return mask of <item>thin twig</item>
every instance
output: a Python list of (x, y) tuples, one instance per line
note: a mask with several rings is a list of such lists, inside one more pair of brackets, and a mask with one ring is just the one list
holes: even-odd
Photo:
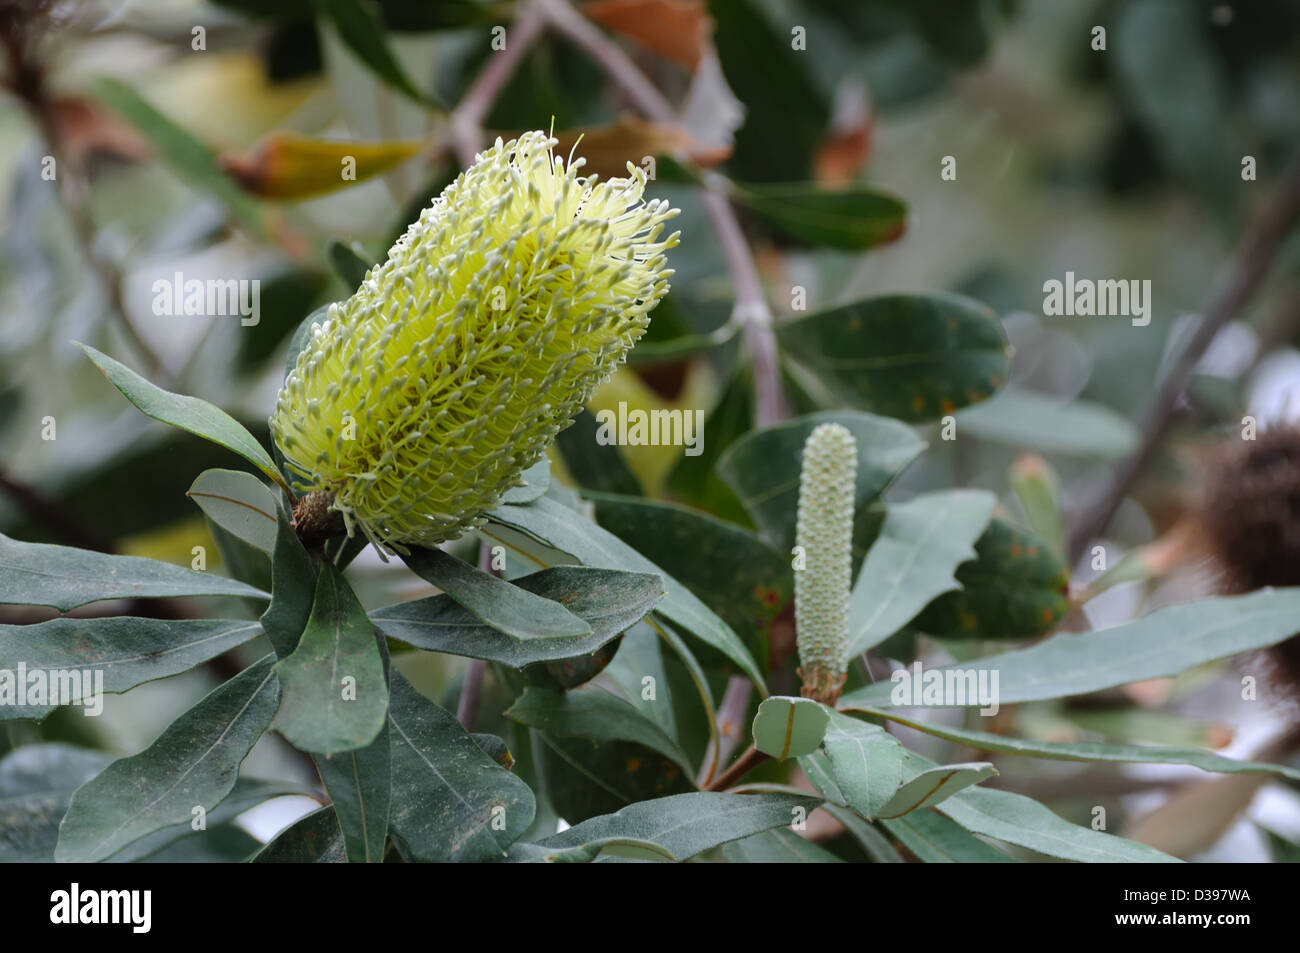
[(703, 762), (707, 767), (699, 785), (706, 786), (712, 782), (716, 766), (727, 761), (741, 739), (745, 716), (752, 696), (753, 685), (745, 676), (731, 676), (728, 681), (723, 698), (716, 715), (718, 729), (716, 743), (711, 738)]
[(487, 63), (472, 83), (450, 117), (449, 129), (453, 148), (461, 165), (465, 167), (471, 166), (484, 145), (483, 124), (502, 90), (513, 75), (524, 56), (542, 34), (546, 22), (537, 0), (533, 0), (522, 11), (512, 25), (507, 35), (505, 49), (489, 56)]
[(1124, 460), (1103, 492), (1083, 512), (1071, 529), (1069, 544), (1070, 562), (1075, 562), (1091, 542), (1104, 531), (1136, 481), (1155, 456), (1170, 429), (1175, 408), (1200, 359), (1223, 326), (1238, 315), (1266, 277), (1279, 250), (1300, 217), (1300, 155), (1295, 156), (1285, 171), (1277, 192), (1263, 214), (1255, 220), (1230, 270), (1216, 285), (1197, 330), (1178, 355), (1146, 412), (1138, 448)]
[(723, 791), (731, 787), (737, 781), (763, 762), (770, 759), (770, 756), (751, 745), (731, 766), (714, 780), (702, 789), (708, 791)]
[[(726, 194), (725, 180), (721, 176), (708, 175), (702, 199), (706, 213), (717, 235), (733, 281), (736, 297), (731, 319), (743, 328), (753, 363), (757, 426), (772, 426), (789, 416), (782, 385), (771, 311), (763, 293), (761, 280), (733, 208)], [(535, 0), (551, 26), (591, 56), (643, 114), (655, 122), (676, 126), (678, 118), (672, 106), (623, 50), (564, 0)]]

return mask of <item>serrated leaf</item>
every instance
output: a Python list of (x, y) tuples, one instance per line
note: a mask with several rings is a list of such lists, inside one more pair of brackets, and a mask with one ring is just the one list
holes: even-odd
[(496, 630), (445, 595), (399, 603), (373, 611), (369, 617), (386, 636), (422, 649), (496, 661), (518, 669), (538, 661), (559, 660), (592, 653), (644, 617), (662, 596), (663, 584), (658, 575), (576, 567), (557, 567), (512, 580), (514, 586), (543, 597), (556, 600), (590, 625), (592, 634), (585, 636), (520, 640)]
[(944, 765), (927, 769), (904, 783), (879, 810), (878, 816), (882, 819), (900, 817), (921, 808), (933, 806), (962, 790), (998, 774), (993, 765), (987, 761)]
[(531, 823), (536, 809), (533, 793), (524, 782), (490, 759), (450, 714), (421, 695), (395, 670), (392, 675), (389, 721), (391, 729), (393, 777), (390, 829), (411, 856), (420, 861), (483, 861), (500, 857)]
[(514, 639), (524, 641), (539, 639), (584, 637), (592, 634), (592, 626), (559, 603), (476, 568), (438, 549), (414, 548), (403, 559), (407, 566), (420, 577), (431, 583), (489, 627)]
[(799, 697), (773, 696), (763, 700), (759, 706), (752, 723), (751, 730), (754, 746), (760, 751), (778, 760), (812, 754), (820, 745), (826, 733), (830, 718), (828, 710), (820, 703), (812, 699)]
[[(0, 671), (14, 672), (22, 663), (29, 675), (39, 669), (50, 673), (71, 671), (102, 673), (102, 690), (111, 693), (122, 693), (142, 683), (182, 673), (262, 634), (258, 622), (235, 620), (165, 620), (129, 617), (76, 618), (64, 617), (33, 625), (0, 625)], [(56, 704), (16, 704), (16, 698), (6, 698), (5, 678), (0, 677), (0, 720), (15, 718), (43, 718)], [(82, 680), (83, 695), (92, 693), (98, 686)], [(78, 700), (60, 696), (59, 704), (69, 704)]]
[(896, 739), (878, 726), (865, 723), (837, 712), (832, 712), (823, 744), (835, 784), (847, 803), (866, 819), (874, 818), (900, 787), (902, 780), (902, 768), (906, 753)]
[(288, 486), (271, 457), (257, 440), (236, 420), (214, 405), (194, 397), (172, 393), (158, 387), (117, 361), (87, 345), (75, 342), (116, 388), (145, 415), (223, 446), (238, 454), (288, 491)]
[(965, 297), (935, 294), (901, 294), (870, 298), (776, 325), (776, 333), (781, 347), (822, 379), (840, 398), (860, 409), (907, 421), (931, 421), (985, 399), (1004, 386), (1009, 370), (1007, 338), (1000, 322), (990, 308)]
[(384, 726), (388, 697), (384, 668), (373, 627), (365, 611), (338, 570), (327, 562), (320, 571), (310, 617), (296, 650), (275, 666), (283, 695), (275, 727), (292, 745), (306, 751), (330, 755), (370, 745)]
[[(662, 577), (666, 593), (656, 611), (730, 658), (764, 691), (763, 678), (750, 653), (734, 632), (685, 586), (610, 533), (591, 522), (576, 516), (573, 512), (549, 497), (545, 497), (525, 507), (503, 506), (487, 515), (491, 523), (499, 523), (528, 535), (576, 558), (586, 566), (656, 574)], [(485, 535), (493, 535), (490, 524), (484, 531)]]
[(0, 604), (48, 606), (64, 612), (96, 601), (112, 599), (159, 598), (206, 595), (268, 599), (268, 594), (236, 580), (142, 557), (118, 556), (63, 546), (22, 542), (0, 534)]
[(960, 489), (923, 495), (905, 503), (890, 505), (877, 537), (869, 550), (852, 591), (849, 616), (850, 658), (860, 654), (897, 632), (939, 594), (960, 587), (954, 573), (959, 565), (977, 556), (973, 545), (987, 526), (996, 499), (985, 491)]
[(944, 593), (928, 605), (913, 621), (913, 628), (938, 637), (981, 639), (1027, 639), (1049, 632), (1069, 611), (1067, 568), (1048, 543), (1027, 530), (995, 517), (975, 544), (976, 558), (961, 565), (955, 574), (962, 588)]
[(173, 723), (142, 753), (118, 760), (75, 792), (60, 828), (56, 859), (61, 862), (91, 862), (109, 857), (128, 844), (166, 826), (191, 821), (194, 806), (211, 810), (232, 791), (240, 763), (270, 724), (279, 702), (280, 690), (273, 669), (274, 656), (268, 655), (235, 677), (215, 689)]
[[(773, 427), (752, 432), (731, 444), (718, 463), (718, 472), (739, 497), (760, 531), (781, 553), (788, 553), (794, 544), (798, 493), (803, 447), (809, 435), (819, 424), (833, 422), (846, 427), (854, 437), (858, 455), (854, 502), (856, 531), (866, 518), (866, 508), (926, 446), (910, 427), (886, 418), (851, 411), (814, 413)], [(863, 535), (855, 531), (855, 541)]]
[[(1266, 647), (1294, 635), (1300, 611), (1300, 586), (1213, 599), (1165, 607), (1129, 623), (1096, 630), (1082, 636), (1065, 632), (1025, 649), (982, 658), (975, 662), (931, 670), (940, 673), (949, 668), (980, 669), (998, 673), (998, 701), (1002, 705), (1089, 693), (1137, 681), (1172, 676), (1200, 664)], [(889, 707), (892, 683), (880, 683), (842, 696), (840, 708)]]
[(687, 775), (693, 772), (690, 763), (676, 742), (631, 704), (598, 687), (559, 692), (529, 685), (504, 715), (519, 723), (560, 738), (578, 737), (596, 741), (626, 741), (641, 744), (676, 762)]
[(710, 792), (694, 792), (635, 803), (615, 813), (593, 818), (537, 843), (545, 848), (575, 848), (613, 837), (625, 837), (655, 843), (679, 860), (685, 860), (725, 843), (763, 831), (788, 826), (810, 813), (822, 803), (818, 798), (781, 794), (736, 795)]
[(187, 493), (211, 520), (242, 541), (268, 554), (273, 553), (276, 537), (276, 503), (271, 491), (257, 478), (245, 472), (222, 469), (209, 469), (200, 474)]

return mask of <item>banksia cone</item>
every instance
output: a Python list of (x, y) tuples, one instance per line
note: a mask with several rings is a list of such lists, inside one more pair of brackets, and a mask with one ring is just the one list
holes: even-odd
[(287, 465), (308, 485), (315, 500), (341, 515), (350, 535), (358, 528), (373, 542), (390, 550), (438, 543), (482, 523), (481, 513), (494, 507), (623, 360), (649, 324), (649, 313), (668, 290), (665, 250), (676, 244), (677, 232), (660, 241), (664, 222), (678, 213), (661, 201), (642, 202), (646, 175), (629, 163), (630, 178), (600, 182), (577, 174), (584, 160), (565, 162), (551, 153), (556, 140), (532, 131), (487, 150), (421, 214), (347, 302), (331, 306), (324, 322), (315, 326), (281, 392), (270, 429)]
[[(1256, 440), (1231, 440), (1211, 462), (1198, 517), (1205, 539), (1224, 574), (1221, 589), (1233, 593), (1242, 593), (1269, 586), (1300, 586), (1300, 427), (1280, 426), (1259, 432)], [(1300, 637), (1294, 637), (1269, 649), (1277, 674), (1300, 693)]]
[(802, 694), (833, 706), (845, 682), (848, 659), (848, 619), (852, 554), (851, 550), (857, 458), (856, 441), (844, 426), (830, 422), (813, 429), (804, 446), (797, 514), (796, 544), (804, 550), (804, 569), (795, 573), (795, 611)]

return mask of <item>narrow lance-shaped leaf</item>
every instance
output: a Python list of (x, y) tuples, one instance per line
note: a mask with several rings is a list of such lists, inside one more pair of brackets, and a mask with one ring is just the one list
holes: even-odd
[(591, 635), (520, 640), (493, 628), (445, 594), (399, 603), (373, 611), (369, 617), (384, 635), (421, 649), (495, 661), (518, 669), (535, 662), (563, 660), (595, 652), (645, 616), (663, 596), (663, 581), (658, 575), (566, 566), (541, 571), (511, 581), (515, 587), (561, 603), (590, 626)]
[(86, 604), (108, 599), (159, 598), (206, 595), (222, 595), (266, 599), (268, 594), (236, 580), (142, 557), (112, 555), (70, 547), (23, 542), (0, 534), (0, 604), (48, 606), (65, 612)]
[(158, 387), (117, 361), (88, 346), (77, 342), (79, 346), (115, 387), (146, 416), (202, 437), (237, 453), (287, 490), (288, 486), (271, 457), (258, 441), (236, 420), (214, 405), (194, 397), (172, 393)]
[(275, 666), (284, 692), (276, 727), (287, 740), (300, 749), (329, 755), (367, 746), (384, 727), (388, 693), (383, 665), (372, 624), (340, 572), (332, 564), (324, 564), (320, 572), (310, 618), (295, 652)]
[(427, 581), (442, 589), (444, 593), (493, 629), (520, 640), (586, 636), (592, 633), (591, 626), (559, 603), (519, 587), (510, 582), (476, 568), (438, 549), (414, 548), (403, 558), (409, 568)]
[(850, 656), (856, 656), (880, 643), (903, 627), (935, 597), (960, 585), (954, 574), (959, 565), (976, 557), (973, 545), (987, 525), (996, 498), (984, 491), (959, 489), (923, 495), (906, 503), (890, 505), (879, 534), (868, 553), (853, 589), (850, 606)]
[(397, 671), (392, 673), (390, 714), (393, 780), (390, 828), (412, 859), (433, 862), (479, 862), (499, 858), (532, 822), (536, 807), (533, 793), (524, 782), (496, 763), (477, 745), (450, 713), (423, 697)]
[[(1300, 587), (1254, 592), (1246, 595), (1211, 599), (1165, 607), (1132, 622), (1091, 632), (1084, 636), (1061, 634), (1023, 650), (986, 657), (974, 662), (933, 670), (941, 676), (949, 669), (982, 670), (997, 674), (997, 700), (1001, 705), (1088, 693), (1147, 679), (1171, 676), (1200, 664), (1268, 646), (1294, 635), (1300, 612)], [(893, 707), (890, 695), (895, 683), (881, 682), (842, 696), (839, 705), (844, 709)], [(967, 706), (984, 704), (977, 699), (968, 699)]]
[(51, 697), (35, 701), (29, 678), (25, 687), (26, 705), (17, 704), (18, 681), (6, 685), (5, 673), (17, 672), (22, 665), (28, 675), (38, 670), (49, 672), (49, 684), (69, 684), (66, 673), (80, 673), (80, 698), (58, 697), (57, 704), (93, 704), (96, 692), (122, 693), (142, 683), (182, 673), (258, 636), (262, 630), (258, 622), (230, 620), (163, 620), (129, 617), (79, 618), (64, 617), (33, 625), (0, 625), (0, 720), (15, 718), (42, 718), (57, 705)]
[(998, 774), (993, 765), (987, 762), (966, 763), (943, 765), (925, 770), (901, 786), (879, 812), (880, 818), (896, 818), (921, 808), (933, 806), (962, 790)]
[(277, 534), (271, 562), (272, 570), (272, 596), (270, 604), (259, 620), (279, 658), (286, 658), (295, 650), (309, 619), (317, 585), (317, 566), (294, 532), (286, 506), (280, 505), (277, 509)]
[(965, 828), (934, 810), (919, 810), (895, 819), (882, 819), (878, 822), (924, 863), (1012, 863), (1014, 859), (979, 838)]
[(76, 791), (60, 828), (56, 861), (91, 862), (107, 858), (128, 844), (163, 827), (190, 821), (197, 806), (209, 811), (229, 794), (235, 783), (240, 763), (270, 724), (279, 702), (280, 690), (273, 669), (274, 657), (269, 655), (217, 688), (169, 726), (143, 753), (117, 761)]

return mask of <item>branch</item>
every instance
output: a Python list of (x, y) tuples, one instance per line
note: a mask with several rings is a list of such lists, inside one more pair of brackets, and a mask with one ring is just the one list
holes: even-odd
[[(708, 175), (701, 201), (720, 242), (735, 287), (736, 299), (731, 319), (743, 328), (753, 362), (756, 411), (756, 424), (760, 427), (772, 426), (789, 416), (782, 386), (776, 343), (772, 328), (772, 312), (765, 299), (757, 269), (732, 206), (725, 193), (725, 181), (720, 175)], [(534, 0), (550, 26), (573, 42), (597, 62), (645, 116), (658, 123), (677, 126), (678, 118), (672, 106), (623, 50), (564, 0)]]
[(461, 165), (468, 169), (484, 146), (483, 124), (502, 90), (513, 75), (524, 56), (541, 35), (546, 22), (538, 0), (533, 0), (522, 11), (510, 28), (505, 49), (489, 56), (487, 63), (475, 79), (450, 117), (450, 131), (453, 148)]
[(1083, 512), (1071, 530), (1069, 542), (1070, 563), (1075, 563), (1088, 545), (1105, 530), (1139, 476), (1152, 460), (1168, 434), (1178, 399), (1186, 387), (1198, 362), (1219, 331), (1241, 311), (1267, 275), (1281, 246), (1300, 217), (1300, 155), (1296, 155), (1284, 173), (1280, 185), (1269, 207), (1254, 222), (1231, 269), (1215, 286), (1201, 323), (1166, 375), (1144, 418), (1139, 446), (1120, 466), (1105, 490)]
[(706, 791), (724, 791), (764, 761), (769, 760), (771, 756), (751, 746), (721, 775), (702, 789)]

